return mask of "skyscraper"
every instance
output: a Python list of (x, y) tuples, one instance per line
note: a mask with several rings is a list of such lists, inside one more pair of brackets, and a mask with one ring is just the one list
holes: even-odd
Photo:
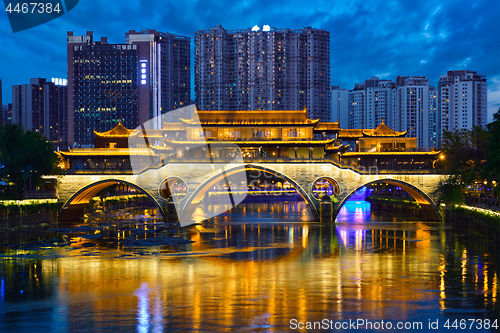
[(375, 128), (383, 121), (390, 124), (390, 115), (394, 107), (394, 82), (387, 80), (381, 80), (376, 77), (372, 77), (371, 79), (365, 80), (365, 99), (366, 97), (365, 106), (365, 120), (363, 128)]
[(393, 128), (398, 131), (408, 131), (407, 136), (418, 138), (418, 148), (426, 148), (430, 147), (430, 132), (434, 131), (430, 129), (429, 116), (429, 79), (425, 77), (417, 76), (410, 77), (397, 77), (397, 86), (395, 115), (393, 118)]
[[(390, 80), (381, 80), (377, 77), (373, 77), (360, 84), (356, 84), (353, 90), (348, 92), (348, 127), (358, 129), (376, 128), (383, 121), (391, 128), (397, 131), (408, 131), (408, 137), (418, 137), (418, 147), (428, 149), (436, 146), (437, 123), (436, 104), (436, 89), (429, 86), (429, 81), (426, 77), (416, 76), (411, 77), (405, 76), (398, 76), (394, 82)], [(339, 95), (337, 90), (331, 90), (336, 92), (340, 103), (347, 98), (343, 95)]]
[(428, 147), (438, 148), (438, 123), (437, 100), (437, 91), (435, 87), (430, 86), (429, 89), (429, 99), (428, 97), (429, 105), (429, 143)]
[(331, 98), (330, 96), (331, 103), (331, 120), (334, 121), (338, 120), (341, 128), (349, 128), (349, 90), (345, 89), (342, 89), (338, 86), (331, 86)]
[(355, 85), (354, 89), (349, 92), (349, 124), (348, 128), (357, 129), (361, 129), (365, 128), (365, 96), (364, 83), (360, 83)]
[[(101, 41), (94, 41), (92, 32), (87, 32), (86, 36), (73, 36), (73, 32), (68, 32), (68, 87), (70, 92), (68, 122), (69, 120), (69, 142), (90, 147), (93, 143), (93, 130), (103, 132), (111, 129), (120, 121), (126, 128), (134, 128), (147, 121), (169, 111), (190, 104), (190, 38), (148, 29), (137, 32), (132, 30), (125, 34), (126, 42), (122, 44), (108, 44), (107, 37), (101, 37)], [(159, 122), (154, 124), (156, 128), (162, 126)]]
[(466, 70), (455, 70), (448, 71), (446, 75), (441, 76), (438, 85), (438, 117), (439, 123), (438, 138), (441, 142), (444, 130), (451, 131), (461, 129), (469, 129), (475, 126), (484, 126), (487, 122), (487, 80), (482, 75), (478, 75), (476, 71)]
[(20, 125), (26, 130), (38, 132), (46, 136), (49, 141), (58, 144), (65, 144), (68, 142), (67, 133), (67, 107), (68, 93), (67, 86), (60, 80), (57, 85), (53, 82), (48, 82), (42, 78), (31, 78), (29, 84), (17, 85), (12, 86), (12, 122)]
[(349, 92), (350, 99), (349, 108), (350, 108), (349, 115), (350, 113), (349, 127), (360, 129), (376, 128), (384, 119), (385, 123), (391, 126), (391, 116), (393, 112), (394, 104), (394, 82), (387, 80), (381, 80), (376, 77), (372, 77), (363, 83), (355, 85), (354, 89)]
[(307, 107), (309, 117), (326, 121), (330, 120), (330, 66), (329, 62), (330, 48), (330, 33), (324, 30), (307, 28), (297, 30), (272, 28), (268, 26), (236, 30), (226, 30), (220, 25), (213, 28), (195, 32), (195, 87), (197, 107), (203, 110), (295, 110)]

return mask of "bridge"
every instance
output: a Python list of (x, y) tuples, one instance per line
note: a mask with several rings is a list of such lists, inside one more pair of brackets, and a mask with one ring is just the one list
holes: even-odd
[[(313, 195), (313, 185), (317, 179), (325, 178), (338, 187), (339, 209), (359, 188), (376, 183), (382, 182), (400, 187), (412, 196), (421, 207), (425, 217), (431, 220), (440, 221), (441, 216), (438, 210), (438, 198), (436, 192), (437, 186), (444, 176), (435, 174), (423, 173), (395, 173), (361, 172), (329, 162), (311, 163), (304, 162), (288, 163), (251, 163), (233, 164), (211, 163), (170, 163), (154, 169), (147, 169), (138, 175), (130, 174), (85, 174), (63, 175), (58, 178), (59, 198), (63, 203), (62, 218), (72, 215), (80, 214), (91, 198), (110, 186), (121, 183), (137, 188), (146, 194), (159, 209), (166, 219), (169, 205), (165, 191), (165, 181), (172, 179), (182, 180), (187, 188), (187, 193), (183, 198), (176, 201), (175, 206), (180, 220), (188, 223), (199, 222), (194, 213), (198, 205), (202, 202), (208, 191), (212, 187), (218, 182), (231, 177), (245, 175), (246, 171), (250, 170), (263, 172), (288, 182), (297, 190), (309, 206), (316, 220), (319, 221), (319, 208), (320, 200)], [(235, 205), (244, 198), (231, 195), (227, 203)]]

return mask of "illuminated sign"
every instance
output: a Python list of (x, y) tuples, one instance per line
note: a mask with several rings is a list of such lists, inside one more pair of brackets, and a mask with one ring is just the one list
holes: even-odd
[(140, 60), (140, 81), (142, 85), (148, 84), (147, 83), (147, 60)]
[(252, 29), (252, 31), (259, 31), (260, 30), (260, 26), (259, 28), (256, 24)]
[(270, 26), (268, 25), (264, 25), (263, 28), (264, 33), (265, 32), (270, 31)]

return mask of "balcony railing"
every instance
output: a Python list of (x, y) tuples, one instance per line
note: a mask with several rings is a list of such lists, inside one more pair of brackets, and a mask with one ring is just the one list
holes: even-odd
[[(435, 169), (418, 165), (412, 163), (404, 164), (399, 164), (395, 169), (390, 166), (364, 165), (360, 165), (344, 163), (343, 161), (339, 162), (337, 158), (310, 158), (264, 157), (244, 157), (242, 163), (276, 163), (293, 164), (308, 163), (312, 164), (323, 163), (329, 163), (343, 169), (349, 169), (362, 174), (443, 174), (444, 170)], [(208, 163), (228, 163), (242, 161), (238, 158), (230, 157), (223, 158), (218, 157), (210, 158), (189, 158), (184, 157), (180, 158), (173, 157), (168, 160), (163, 160), (163, 163), (148, 165), (144, 164), (141, 168), (141, 172), (150, 169), (156, 169), (161, 167), (170, 163), (191, 163), (195, 164)], [(108, 175), (129, 174), (133, 174), (135, 170), (129, 169), (91, 168), (93, 169), (69, 170), (65, 170), (64, 174), (103, 174)]]

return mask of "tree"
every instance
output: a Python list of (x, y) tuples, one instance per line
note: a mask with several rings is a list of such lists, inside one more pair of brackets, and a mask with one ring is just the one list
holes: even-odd
[(490, 134), (490, 138), (488, 146), (489, 154), (486, 167), (490, 174), (489, 176), (496, 181), (500, 181), (500, 108), (494, 115), (494, 121), (487, 125), (488, 130)]
[(51, 144), (44, 136), (36, 132), (30, 131), (25, 131), (18, 125), (13, 125), (5, 124), (0, 127), (0, 177), (4, 180), (14, 183), (14, 195), (19, 198), (24, 191), (25, 184), (29, 178), (33, 187), (41, 184), (43, 175), (58, 173), (60, 170), (57, 165), (59, 161), (58, 157)]
[(486, 129), (481, 126), (474, 126), (471, 130), (462, 129), (451, 132), (445, 130), (443, 141), (443, 150), (445, 157), (445, 163), (449, 174), (455, 177), (455, 182), (461, 183), (470, 184), (475, 182), (484, 180), (487, 173), (486, 164), (489, 155), (488, 146), (490, 134)]
[(438, 190), (441, 195), (441, 201), (447, 203), (460, 203), (464, 201), (465, 186), (473, 184), (477, 181), (482, 183), (485, 178), (487, 173), (486, 162), (489, 155), (488, 146), (490, 134), (486, 129), (480, 126), (475, 126), (471, 129), (461, 129), (451, 132), (446, 130), (443, 135), (443, 143), (442, 147), (445, 157), (445, 164), (448, 174), (447, 178), (439, 184)]

